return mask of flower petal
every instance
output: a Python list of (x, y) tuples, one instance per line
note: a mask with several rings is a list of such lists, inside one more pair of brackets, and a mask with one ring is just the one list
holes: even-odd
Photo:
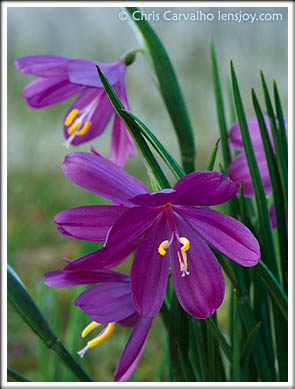
[(101, 68), (111, 85), (115, 84), (121, 76), (121, 72), (126, 69), (126, 65), (122, 61), (118, 61), (111, 63), (101, 63), (90, 60), (84, 59), (70, 59), (68, 62), (68, 69), (69, 77), (70, 81), (77, 84), (99, 88), (103, 87), (98, 74), (96, 66), (97, 65)]
[[(236, 183), (237, 192), (239, 192), (240, 182), (243, 182), (244, 196), (249, 197), (254, 196), (254, 191), (252, 183), (251, 175), (249, 169), (247, 159), (245, 153), (241, 153), (233, 160), (228, 169), (228, 174), (231, 179)], [(269, 176), (267, 162), (264, 151), (256, 151), (255, 154), (263, 185), (266, 194), (269, 194), (272, 190), (270, 178)]]
[(197, 208), (187, 208), (183, 207), (177, 211), (201, 236), (206, 241), (214, 248), (227, 257), (245, 267), (255, 266), (260, 261), (260, 247), (258, 241), (249, 229), (239, 221), (229, 216), (213, 210)]
[(114, 381), (119, 382), (124, 382), (128, 380), (134, 371), (142, 355), (147, 339), (152, 322), (152, 318), (140, 318), (129, 339), (122, 353), (114, 374)]
[(137, 205), (143, 206), (150, 207), (160, 206), (168, 203), (173, 201), (177, 194), (175, 190), (173, 189), (164, 189), (148, 194), (144, 194), (138, 195), (130, 199), (130, 203), (131, 202)]
[(179, 180), (176, 184), (174, 188), (177, 192), (177, 196), (173, 202), (175, 204), (198, 206), (210, 206), (220, 204), (225, 202), (232, 198), (236, 192), (236, 187), (234, 182), (219, 172), (203, 171), (188, 174)]
[(148, 190), (144, 184), (105, 158), (90, 153), (82, 152), (75, 152), (67, 155), (62, 166), (62, 169), (66, 177), (78, 185), (84, 188), (116, 202), (128, 205), (129, 203), (129, 198), (133, 197), (138, 194), (144, 193), (148, 193)]
[(98, 249), (83, 256), (73, 261), (68, 262), (64, 269), (68, 271), (89, 271), (101, 269), (108, 269), (113, 266), (108, 267), (107, 264), (103, 263), (102, 260), (102, 249)]
[(48, 286), (56, 288), (60, 288), (81, 285), (94, 283), (101, 282), (120, 282), (129, 280), (129, 276), (130, 275), (109, 270), (88, 271), (84, 272), (80, 272), (68, 271), (63, 269), (59, 270), (56, 270), (45, 273), (44, 278), (44, 283)]
[(83, 87), (70, 83), (67, 78), (61, 77), (52, 77), (48, 78), (38, 78), (34, 80), (25, 87), (22, 94), (22, 97), (27, 100), (28, 105), (34, 108), (41, 108), (55, 104), (67, 99), (71, 97), (82, 90)]
[(16, 59), (14, 63), (16, 67), (20, 72), (37, 76), (44, 77), (62, 77), (68, 76), (67, 69), (67, 63), (68, 59), (66, 57), (51, 55), (32, 55), (21, 57)]
[(126, 210), (126, 207), (118, 206), (90, 205), (92, 206), (83, 206), (65, 210), (55, 216), (54, 221), (57, 225), (58, 230), (64, 235), (72, 238), (93, 241), (105, 241), (108, 231), (114, 223), (117, 218)]
[(118, 321), (118, 325), (119, 324), (124, 327), (135, 327), (135, 326), (140, 318), (141, 318), (137, 312), (135, 310), (135, 312), (126, 318), (122, 320)]
[[(78, 134), (71, 140), (71, 144), (75, 146), (88, 141), (102, 134), (106, 127), (110, 121), (114, 111), (109, 99), (104, 90), (95, 88), (85, 87), (85, 88), (76, 100), (72, 103), (65, 116), (65, 122), (70, 113), (75, 110), (80, 111), (73, 121), (77, 119), (81, 120), (80, 130), (82, 129), (86, 122), (91, 123), (89, 128), (85, 134)], [(64, 125), (64, 135), (67, 140), (71, 136), (68, 126)]]
[(102, 255), (103, 257), (103, 263), (108, 264), (109, 267), (114, 260), (116, 264), (124, 259), (134, 251), (142, 239), (142, 235), (153, 225), (159, 215), (161, 210), (154, 208), (156, 209), (141, 207), (135, 207), (128, 210), (116, 220), (110, 231), (104, 247)]
[(189, 224), (176, 215), (175, 216), (177, 228), (179, 235), (187, 238), (190, 242), (190, 247), (187, 253), (187, 268), (189, 275), (182, 277), (180, 267), (177, 251), (176, 243), (174, 241), (168, 250), (171, 257), (171, 266), (174, 285), (178, 299), (184, 310), (194, 317), (202, 319), (206, 318), (213, 314), (216, 309), (221, 305), (224, 297), (225, 286), (223, 274), (215, 257), (207, 245), (189, 225)]
[(133, 261), (131, 272), (131, 283), (132, 295), (135, 307), (139, 314), (144, 317), (151, 317), (156, 315), (161, 307), (163, 302), (168, 279), (169, 269), (169, 255), (162, 256), (159, 254), (158, 249), (161, 243), (165, 240), (169, 239), (169, 232), (165, 216), (161, 217), (149, 230), (145, 235), (138, 248)]
[(106, 282), (89, 288), (80, 294), (75, 300), (75, 305), (80, 307), (84, 312), (90, 316), (92, 320), (101, 323), (105, 323), (116, 322), (129, 316), (135, 312), (130, 290), (130, 282)]

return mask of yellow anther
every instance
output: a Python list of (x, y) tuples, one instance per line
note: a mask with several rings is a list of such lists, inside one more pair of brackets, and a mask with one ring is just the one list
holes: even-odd
[(169, 242), (170, 241), (166, 240), (164, 241), (160, 244), (160, 245), (158, 249), (159, 254), (163, 256), (166, 254), (166, 250), (169, 246)]
[(66, 118), (65, 122), (63, 123), (67, 126), (69, 126), (80, 111), (77, 109), (73, 109), (68, 115)]
[(81, 121), (78, 119), (76, 119), (74, 123), (71, 125), (72, 126), (68, 128), (68, 131), (69, 135), (70, 135), (76, 131), (79, 127), (81, 125)]
[(85, 328), (82, 333), (82, 335), (81, 333), (82, 338), (86, 337), (91, 331), (101, 325), (101, 324), (94, 321), (92, 322), (86, 327)]
[(91, 125), (91, 122), (87, 121), (86, 121), (82, 129), (77, 132), (76, 135), (84, 135), (89, 129)]
[(188, 239), (184, 237), (180, 237), (179, 241), (180, 239), (180, 242), (184, 245), (181, 247), (181, 251), (183, 252), (188, 251), (190, 247), (190, 243)]
[(113, 332), (115, 328), (115, 323), (109, 323), (106, 328), (104, 332), (99, 336), (95, 338), (87, 343), (90, 348), (92, 348), (103, 342), (110, 337)]

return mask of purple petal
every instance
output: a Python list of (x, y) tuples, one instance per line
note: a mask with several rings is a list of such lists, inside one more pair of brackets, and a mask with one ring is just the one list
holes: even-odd
[(196, 172), (186, 175), (177, 182), (174, 188), (177, 192), (177, 196), (173, 202), (175, 204), (205, 206), (210, 206), (220, 204), (225, 202), (232, 198), (236, 192), (236, 187), (234, 182), (220, 173), (211, 171), (205, 172)]
[(135, 312), (126, 318), (122, 320), (118, 321), (118, 325), (119, 324), (124, 327), (135, 327), (135, 326), (140, 318), (141, 318), (137, 312)]
[(260, 247), (258, 241), (249, 229), (240, 222), (229, 216), (213, 210), (197, 208), (189, 208), (181, 207), (183, 208), (176, 210), (193, 228), (198, 234), (214, 248), (227, 257), (245, 267), (255, 266), (260, 259)]
[(122, 206), (115, 206), (93, 205), (91, 206), (84, 206), (65, 210), (58, 214), (56, 216), (54, 220), (57, 225), (58, 230), (64, 235), (73, 238), (91, 241), (105, 241), (108, 231), (114, 223), (117, 218), (127, 209)]
[(187, 253), (187, 269), (189, 274), (183, 277), (181, 275), (179, 260), (177, 254), (177, 248), (174, 241), (172, 245), (168, 250), (171, 257), (171, 266), (174, 285), (178, 299), (184, 310), (194, 317), (202, 319), (206, 318), (213, 314), (216, 309), (221, 305), (224, 297), (225, 285), (223, 275), (219, 265), (214, 255), (207, 245), (189, 225), (189, 224), (176, 215), (176, 223), (179, 235), (187, 238), (190, 242), (190, 247)]
[(125, 319), (135, 312), (130, 289), (130, 282), (108, 282), (87, 289), (78, 296), (75, 301), (75, 305), (80, 307), (84, 312), (90, 316), (92, 320), (101, 323), (105, 323), (116, 322)]
[(146, 193), (149, 191), (144, 184), (105, 158), (90, 153), (82, 152), (77, 152), (66, 155), (62, 168), (62, 169), (66, 177), (78, 185), (97, 194), (122, 204), (128, 205), (130, 198), (138, 194)]
[(102, 262), (102, 250), (100, 249), (89, 253), (73, 261), (68, 262), (64, 269), (68, 271), (88, 271), (102, 269), (106, 269), (111, 268), (106, 265), (106, 264)]
[(149, 207), (152, 207), (164, 205), (171, 202), (175, 199), (176, 195), (176, 191), (173, 189), (164, 189), (156, 192), (154, 192), (150, 194), (146, 194), (138, 195), (130, 199), (130, 203), (131, 202), (137, 205)]
[[(93, 139), (101, 135), (110, 121), (114, 111), (109, 99), (104, 90), (101, 89), (86, 87), (80, 95), (71, 105), (65, 116), (65, 120), (72, 111), (77, 109), (79, 112), (72, 122), (69, 126), (64, 125), (64, 135), (67, 140), (70, 136), (69, 131), (70, 126), (78, 119), (82, 122), (75, 137), (71, 140), (71, 144), (75, 146)], [(88, 131), (84, 134), (79, 134), (79, 132), (87, 122), (91, 123)]]
[(160, 209), (156, 209), (141, 207), (135, 207), (128, 210), (118, 218), (111, 229), (103, 249), (103, 259), (107, 265), (115, 261), (116, 264), (119, 259), (121, 261), (133, 252), (142, 239), (142, 236), (155, 222), (160, 213)]
[(276, 217), (274, 204), (273, 203), (269, 209), (269, 214), (271, 222), (271, 225), (273, 229), (276, 229), (277, 227)]
[[(256, 117), (252, 117), (247, 119), (247, 123), (254, 151), (263, 149), (263, 144), (260, 132), (259, 125), (258, 121)], [(232, 146), (237, 150), (244, 150), (243, 142), (240, 127), (238, 121), (231, 126), (229, 133), (229, 138)], [(270, 124), (268, 117), (264, 117), (265, 122), (270, 138), (272, 144), (272, 138)]]
[(71, 97), (82, 90), (83, 87), (70, 83), (67, 78), (61, 77), (52, 77), (50, 78), (38, 78), (27, 85), (23, 90), (22, 97), (27, 100), (27, 104), (34, 108), (41, 108), (55, 104), (67, 99)]
[(131, 274), (131, 283), (132, 295), (135, 307), (139, 314), (144, 317), (151, 317), (156, 315), (161, 307), (163, 302), (169, 273), (169, 255), (161, 256), (158, 252), (158, 248), (163, 241), (169, 239), (169, 231), (165, 217), (161, 217), (150, 229), (145, 235), (138, 248), (132, 265)]
[(68, 61), (68, 69), (69, 77), (70, 81), (77, 84), (99, 88), (102, 88), (102, 84), (99, 77), (96, 65), (98, 65), (106, 76), (111, 85), (113, 85), (122, 77), (122, 73), (126, 71), (126, 65), (121, 61), (110, 63), (101, 63), (89, 60), (83, 59), (72, 59)]
[(20, 72), (37, 76), (44, 77), (63, 77), (68, 76), (67, 69), (67, 63), (68, 59), (66, 57), (50, 55), (33, 55), (21, 57), (16, 59), (14, 63), (16, 67)]
[(152, 318), (141, 318), (138, 322), (131, 335), (122, 353), (114, 374), (114, 381), (118, 382), (127, 381), (135, 370), (144, 350), (148, 335), (152, 322)]
[(60, 288), (81, 285), (94, 283), (101, 282), (120, 282), (129, 280), (129, 275), (109, 270), (104, 270), (81, 272), (75, 272), (63, 270), (62, 269), (48, 272), (44, 275), (44, 283), (48, 286), (56, 288)]
[[(249, 197), (254, 196), (254, 191), (251, 176), (248, 165), (246, 155), (245, 153), (241, 153), (233, 160), (228, 169), (228, 174), (231, 179), (235, 182), (238, 193), (241, 181), (243, 184), (244, 196)], [(264, 151), (256, 151), (255, 154), (263, 185), (266, 194), (269, 194), (272, 190), (270, 178), (269, 176), (267, 162)]]

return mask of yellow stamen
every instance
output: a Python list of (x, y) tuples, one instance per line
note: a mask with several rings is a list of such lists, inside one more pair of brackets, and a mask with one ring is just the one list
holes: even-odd
[[(186, 270), (187, 270), (187, 255), (186, 253), (182, 251), (182, 255), (184, 262)], [(179, 252), (177, 252), (178, 257), (180, 266), (180, 269), (182, 269), (182, 263), (181, 258)]]
[(183, 245), (181, 249), (182, 252), (188, 251), (190, 247), (190, 243), (188, 239), (184, 237), (180, 237), (179, 241), (180, 239), (180, 241)]
[(69, 135), (70, 135), (76, 131), (79, 127), (81, 125), (81, 121), (78, 119), (76, 119), (74, 123), (71, 125), (72, 126), (68, 128), (68, 131)]
[(87, 343), (90, 348), (92, 348), (103, 342), (110, 337), (113, 332), (115, 328), (115, 323), (109, 323), (106, 328), (106, 329), (103, 333), (103, 334), (92, 340)]
[(64, 123), (67, 126), (69, 126), (80, 111), (77, 109), (73, 109), (68, 115)]
[(94, 329), (101, 325), (101, 324), (94, 321), (92, 322), (86, 327), (85, 328), (82, 333), (81, 335), (83, 339), (84, 338)]
[(164, 249), (167, 249), (169, 246), (169, 242), (170, 241), (166, 240), (164, 241), (160, 244), (160, 245), (158, 249), (159, 254), (163, 256), (166, 254), (166, 250)]
[(78, 135), (84, 135), (89, 129), (91, 125), (91, 122), (87, 121), (86, 121), (82, 129), (75, 134)]

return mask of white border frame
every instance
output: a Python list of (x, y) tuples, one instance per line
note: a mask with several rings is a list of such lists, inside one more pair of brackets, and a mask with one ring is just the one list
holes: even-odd
[(173, 2), (165, 1), (100, 1), (57, 1), (3, 1), (1, 5), (2, 22), (1, 27), (1, 52), (2, 56), (1, 93), (2, 109), (1, 126), (2, 130), (1, 149), (1, 207), (2, 211), (1, 226), (2, 254), (1, 283), (2, 287), (1, 322), (2, 331), (1, 338), (1, 370), (2, 374), (1, 381), (4, 388), (32, 388), (41, 386), (45, 388), (58, 387), (112, 387), (184, 387), (212, 388), (217, 387), (224, 388), (231, 387), (286, 388), (293, 388), (294, 380), (294, 370), (290, 367), (294, 365), (294, 246), (294, 242), (289, 238), (289, 285), (288, 290), (290, 299), (289, 312), (289, 350), (288, 354), (289, 366), (289, 375), (287, 383), (243, 383), (226, 382), (222, 383), (203, 382), (197, 383), (179, 383), (167, 382), (163, 383), (145, 382), (109, 383), (105, 382), (83, 383), (70, 382), (66, 383), (54, 383), (33, 382), (27, 383), (7, 382), (7, 346), (6, 342), (7, 336), (7, 280), (6, 276), (7, 254), (7, 98), (7, 8), (30, 7), (38, 8), (47, 7), (110, 7), (108, 8), (128, 6), (163, 8), (169, 7), (178, 8), (194, 7), (219, 8), (234, 7), (241, 8), (248, 7), (253, 8), (262, 7), (288, 8), (288, 81), (289, 85), (288, 98), (288, 108), (289, 142), (289, 169), (291, 173), (289, 177), (289, 208), (288, 212), (289, 218), (288, 224), (290, 237), (294, 235), (294, 132), (294, 116), (293, 112), (294, 102), (294, 3), (290, 1), (200, 1), (177, 1)]

